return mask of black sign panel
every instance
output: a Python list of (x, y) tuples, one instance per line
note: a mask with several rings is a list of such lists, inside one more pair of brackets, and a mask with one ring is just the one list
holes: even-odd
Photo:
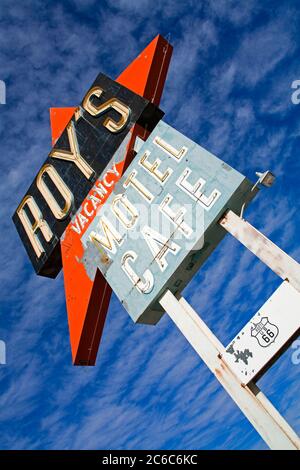
[(103, 74), (99, 74), (92, 86), (61, 136), (53, 148), (40, 171), (26, 193), (22, 201), (13, 216), (13, 220), (33, 265), (37, 273), (49, 277), (55, 277), (62, 267), (60, 247), (60, 239), (71, 219), (76, 213), (84, 199), (123, 141), (134, 124), (138, 124), (151, 131), (162, 117), (164, 113), (147, 100), (114, 81)]

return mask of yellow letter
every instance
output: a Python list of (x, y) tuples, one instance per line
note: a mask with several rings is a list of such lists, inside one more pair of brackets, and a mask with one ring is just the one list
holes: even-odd
[[(36, 183), (38, 188), (45, 199), (55, 217), (60, 220), (65, 218), (68, 215), (72, 205), (73, 199), (73, 194), (52, 165), (46, 163), (41, 169), (37, 177)], [(65, 201), (64, 207), (62, 209), (58, 204), (43, 178), (43, 174), (48, 174), (49, 177), (55, 185), (58, 190)]]
[(63, 150), (59, 149), (53, 149), (49, 156), (53, 158), (69, 161), (73, 162), (79, 169), (84, 175), (88, 180), (94, 175), (94, 171), (91, 167), (83, 158), (80, 153), (74, 124), (71, 120), (67, 127), (68, 140), (69, 138), (70, 151)]
[(92, 96), (100, 97), (103, 92), (101, 88), (96, 86), (89, 90), (85, 97), (83, 101), (83, 108), (91, 115), (95, 117), (101, 115), (110, 109), (113, 109), (118, 112), (121, 116), (120, 120), (117, 122), (110, 118), (106, 118), (103, 124), (110, 132), (115, 133), (121, 131), (126, 125), (130, 116), (130, 108), (116, 98), (112, 98), (98, 106), (95, 105), (91, 100)]
[[(39, 229), (44, 237), (45, 241), (48, 242), (52, 239), (53, 235), (52, 231), (47, 223), (43, 218), (42, 214), (34, 199), (31, 195), (27, 195), (23, 200), (17, 209), (17, 213), (33, 248), (37, 256), (40, 257), (45, 251), (36, 233), (38, 229)], [(31, 213), (34, 219), (34, 223), (31, 223), (24, 209), (26, 204)]]

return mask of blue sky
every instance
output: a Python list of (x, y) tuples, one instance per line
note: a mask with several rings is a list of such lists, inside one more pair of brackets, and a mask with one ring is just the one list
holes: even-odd
[[(84, 0), (52, 1), (0, 0), (0, 77), (7, 85), (7, 105), (0, 105), (0, 163), (1, 167), (0, 206), (1, 210), (0, 337), (7, 344), (7, 366), (0, 365), (0, 448), (5, 449), (133, 449), (265, 449), (265, 445), (168, 317), (164, 316), (156, 327), (134, 324), (116, 298), (112, 300), (96, 367), (92, 368), (74, 368), (71, 363), (62, 274), (55, 280), (36, 276), (27, 257), (11, 220), (11, 215), (50, 150), (49, 106), (76, 106), (100, 70), (114, 79), (158, 33), (168, 37), (175, 48), (161, 105), (168, 123), (254, 180), (256, 170), (270, 169), (278, 176), (274, 188), (262, 190), (245, 215), (248, 220), (300, 262), (298, 202), (300, 198), (300, 107), (291, 103), (292, 82), (300, 78), (299, 50), (300, 24), (299, 1), (219, 1), (122, 0), (106, 1)], [(184, 295), (223, 343), (227, 344), (280, 284), (280, 279), (228, 235), (186, 289)], [(298, 365), (292, 364), (290, 348), (259, 382), (261, 388), (299, 434), (300, 428)]]

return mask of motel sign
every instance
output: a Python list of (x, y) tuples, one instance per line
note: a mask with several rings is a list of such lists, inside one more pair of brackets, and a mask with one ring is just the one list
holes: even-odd
[[(113, 290), (135, 323), (156, 324), (166, 312), (271, 449), (300, 449), (300, 439), (255, 383), (300, 333), (300, 265), (246, 221), (243, 217), (244, 209), (256, 195), (260, 186), (270, 186), (275, 177), (270, 172), (258, 173), (259, 178), (254, 185), (244, 175), (191, 140), (162, 120), (163, 114), (159, 105), (172, 53), (172, 45), (158, 35), (133, 62), (114, 80), (100, 73), (78, 107), (51, 109), (53, 148), (14, 213), (13, 220), (36, 274), (54, 278), (63, 267), (72, 359), (74, 365), (92, 367), (95, 363), (111, 295)], [(229, 232), (280, 277), (283, 283), (225, 348), (181, 295), (182, 291), (223, 238)]]
[[(203, 148), (196, 144), (161, 120), (142, 147), (125, 173), (119, 181), (102, 209), (92, 222), (82, 238), (83, 244), (86, 248), (82, 261), (88, 273), (94, 275), (93, 270), (99, 268), (110, 285), (134, 321), (142, 323), (156, 324), (164, 312), (158, 300), (167, 288), (177, 296), (184, 288), (226, 233), (217, 222), (227, 208), (238, 212), (245, 201), (249, 200), (252, 184), (243, 175)], [(144, 220), (151, 207), (151, 220)]]

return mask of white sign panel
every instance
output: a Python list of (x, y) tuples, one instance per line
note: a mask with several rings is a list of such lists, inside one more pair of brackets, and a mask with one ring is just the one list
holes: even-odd
[(150, 324), (156, 324), (165, 312), (158, 301), (167, 289), (178, 296), (221, 240), (226, 233), (217, 221), (229, 209), (239, 214), (242, 205), (256, 194), (252, 189), (253, 184), (243, 175), (209, 152), (180, 133), (161, 120), (157, 125), (109, 196), (105, 203), (82, 236), (82, 244), (86, 248), (82, 260), (88, 276), (93, 279), (98, 268), (135, 322)]
[(263, 369), (288, 341), (300, 328), (300, 293), (285, 280), (233, 340), (226, 349), (224, 360), (238, 377), (242, 383), (246, 384), (250, 381)]

